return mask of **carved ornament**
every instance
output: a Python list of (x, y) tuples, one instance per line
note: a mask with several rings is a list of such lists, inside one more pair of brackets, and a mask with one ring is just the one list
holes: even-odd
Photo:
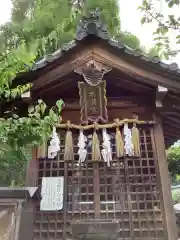
[(90, 60), (81, 66), (75, 69), (74, 71), (79, 74), (83, 76), (84, 80), (91, 86), (96, 86), (101, 82), (102, 82), (103, 77), (107, 72), (111, 71), (111, 68), (94, 60)]

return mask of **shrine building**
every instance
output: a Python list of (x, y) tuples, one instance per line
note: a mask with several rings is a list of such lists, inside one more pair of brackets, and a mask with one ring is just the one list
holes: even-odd
[(64, 105), (61, 116), (62, 120), (54, 129), (52, 139), (39, 148), (33, 150), (32, 159), (28, 165), (26, 183), (27, 187), (41, 187), (42, 200), (38, 201), (31, 212), (31, 227), (27, 230), (32, 232), (26, 236), (26, 240), (97, 239), (132, 240), (178, 240), (170, 187), (170, 179), (165, 150), (180, 138), (180, 71), (176, 63), (166, 64), (157, 59), (146, 56), (140, 51), (134, 50), (119, 42), (110, 38), (106, 27), (101, 21), (98, 14), (91, 14), (80, 22), (77, 28), (76, 39), (63, 45), (61, 49), (45, 57), (34, 65), (33, 69), (17, 80), (33, 84), (31, 95), (32, 100), (43, 99), (50, 108), (60, 99), (64, 100)]

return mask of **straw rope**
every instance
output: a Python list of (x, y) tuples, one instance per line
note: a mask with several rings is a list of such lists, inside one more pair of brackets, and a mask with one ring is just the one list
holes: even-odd
[(116, 119), (115, 118), (114, 123), (108, 124), (100, 124), (96, 123), (89, 125), (81, 125), (71, 124), (68, 120), (68, 123), (61, 124), (57, 124), (56, 126), (57, 128), (66, 129), (73, 129), (82, 130), (97, 129), (101, 129), (105, 128), (107, 129), (120, 127), (124, 125), (126, 123), (130, 124), (143, 125), (153, 125), (156, 123), (153, 121), (140, 121), (136, 119), (126, 119), (122, 120)]

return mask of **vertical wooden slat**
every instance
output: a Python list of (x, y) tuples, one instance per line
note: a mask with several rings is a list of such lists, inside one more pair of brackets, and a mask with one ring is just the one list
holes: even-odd
[(127, 195), (128, 207), (129, 217), (129, 221), (130, 231), (131, 239), (134, 240), (134, 233), (132, 219), (132, 208), (131, 199), (129, 179), (128, 168), (128, 162), (127, 158), (124, 158), (125, 172), (125, 178), (127, 190)]
[(100, 192), (99, 177), (99, 167), (98, 163), (93, 163), (94, 169), (94, 205), (95, 217), (98, 218), (99, 218), (100, 214)]
[(67, 204), (68, 188), (68, 165), (67, 160), (64, 164), (64, 196), (63, 211), (63, 221), (64, 225), (63, 230), (63, 236), (64, 240), (66, 238), (66, 234), (67, 220), (67, 206), (68, 202)]
[[(89, 199), (88, 192), (89, 194), (88, 187), (89, 187), (88, 182), (89, 178), (88, 177), (88, 164), (86, 164), (85, 167), (85, 172), (86, 178), (85, 179), (86, 185), (85, 189), (86, 187), (86, 200), (88, 203)], [(87, 218), (89, 218), (89, 208), (87, 211)], [(94, 202), (94, 199), (93, 200)]]
[(164, 138), (161, 121), (160, 116), (157, 115), (155, 116), (156, 124), (154, 127), (154, 134), (155, 152), (157, 159), (157, 165), (159, 173), (160, 179), (161, 190), (162, 198), (162, 204), (164, 208), (164, 222), (166, 230), (166, 239), (171, 240), (176, 240), (178, 239), (175, 219), (172, 201), (171, 189), (169, 172), (168, 170), (168, 166), (167, 162), (165, 149)]
[[(143, 154), (145, 154), (146, 164), (148, 172), (148, 177), (151, 178), (150, 170), (149, 168), (148, 153), (147, 144), (146, 137), (146, 133), (144, 129), (143, 130), (142, 132), (143, 136), (143, 140), (145, 153)], [(149, 222), (148, 223), (149, 218), (148, 220), (149, 217), (148, 212), (147, 203), (145, 200), (145, 211), (147, 227), (148, 231), (147, 232), (148, 237), (150, 237), (151, 236)], [(146, 194), (142, 194), (144, 195), (144, 199), (146, 199)], [(141, 165), (141, 173), (143, 169), (142, 168), (143, 166)], [(143, 192), (145, 192), (144, 189), (143, 187)], [(141, 174), (142, 178), (143, 180), (143, 177)], [(151, 182), (150, 183), (151, 185)]]
[(38, 185), (37, 181), (38, 179), (38, 167), (37, 154), (37, 150), (38, 149), (34, 148), (32, 150), (32, 159), (28, 162), (27, 167), (26, 181), (25, 184), (27, 187), (34, 187)]

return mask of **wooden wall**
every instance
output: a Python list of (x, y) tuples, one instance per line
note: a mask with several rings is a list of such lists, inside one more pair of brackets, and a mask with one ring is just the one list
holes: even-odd
[[(144, 104), (144, 99), (139, 99), (134, 97), (128, 100), (119, 99), (116, 100), (108, 99), (108, 104), (107, 108), (108, 112), (108, 120), (109, 122), (113, 122), (113, 120), (117, 118), (122, 119), (127, 118), (132, 119), (134, 114), (138, 115), (139, 119), (140, 120), (152, 120), (153, 116), (154, 110), (155, 109), (152, 102), (147, 102), (147, 100)], [(74, 104), (72, 103), (69, 104), (68, 101), (64, 100), (65, 104), (65, 106), (63, 110), (62, 111), (62, 118), (63, 122), (65, 122), (69, 120), (73, 123), (79, 124), (80, 122), (80, 107), (78, 101), (78, 99), (74, 99)]]

